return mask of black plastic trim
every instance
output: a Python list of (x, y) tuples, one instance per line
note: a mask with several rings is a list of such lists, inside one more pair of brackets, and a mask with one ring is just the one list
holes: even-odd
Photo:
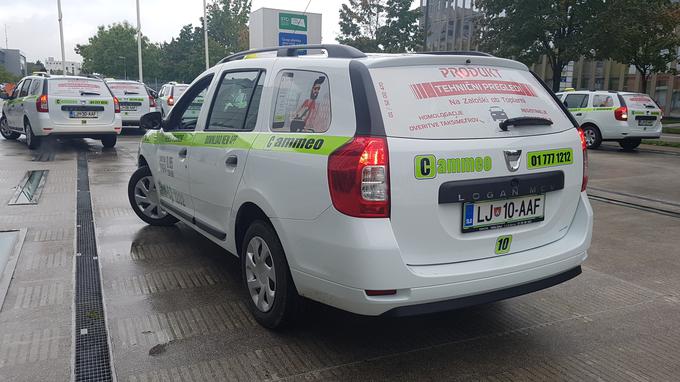
[(574, 117), (571, 113), (555, 94), (539, 76), (534, 72), (530, 71), (534, 77), (551, 96), (553, 100), (557, 103), (558, 106), (565, 114), (572, 123), (575, 128), (578, 128), (579, 126), (578, 122), (576, 121)]
[(494, 302), (534, 292), (560, 284), (574, 278), (582, 273), (581, 267), (578, 266), (565, 272), (543, 279), (499, 290), (476, 295), (443, 301), (430, 303), (398, 307), (385, 312), (382, 316), (400, 317), (441, 312)]
[(369, 70), (363, 63), (353, 59), (349, 64), (349, 71), (354, 103), (354, 108), (356, 119), (356, 135), (386, 136), (382, 115), (373, 83)]
[(195, 225), (212, 236), (222, 241), (226, 239), (227, 234), (224, 232), (220, 230), (215, 228), (208, 224), (198, 219), (194, 218), (193, 220)]
[(62, 105), (61, 108), (62, 111), (103, 111), (106, 109), (102, 106), (80, 105)]
[(479, 51), (429, 51), (427, 52), (418, 52), (418, 54), (439, 55), (443, 55), (464, 56), (473, 56), (492, 57), (496, 57), (488, 53)]
[(363, 52), (353, 47), (340, 44), (310, 44), (308, 45), (301, 45), (281, 46), (256, 49), (235, 53), (224, 58), (217, 63), (219, 64), (240, 59), (241, 59), (250, 54), (269, 52), (277, 52), (277, 57), (298, 57), (299, 51), (308, 49), (325, 50), (329, 58), (345, 58), (350, 59), (367, 57)]
[(518, 197), (530, 195), (536, 195), (559, 190), (564, 188), (564, 173), (561, 171), (551, 171), (533, 174), (528, 174), (481, 179), (476, 179), (446, 182), (440, 185), (438, 200), (439, 204), (473, 202), (479, 202), (487, 200), (492, 200), (511, 197)]
[(657, 118), (656, 116), (648, 115), (637, 115), (639, 116), (635, 116), (635, 120), (656, 120)]

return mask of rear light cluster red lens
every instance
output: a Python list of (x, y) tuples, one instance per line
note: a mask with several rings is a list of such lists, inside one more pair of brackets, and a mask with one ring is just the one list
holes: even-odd
[(365, 290), (366, 295), (369, 296), (383, 296), (396, 295), (398, 291), (394, 290)]
[(117, 97), (115, 97), (113, 98), (114, 106), (114, 112), (116, 113), (120, 113), (120, 105), (119, 101)]
[(45, 113), (49, 112), (48, 100), (48, 96), (46, 94), (42, 94), (41, 96), (37, 98), (36, 102), (36, 106), (37, 112), (40, 112)]
[(625, 106), (623, 106), (618, 108), (614, 110), (615, 118), (615, 119), (621, 121), (627, 121), (628, 119), (628, 108)]
[(157, 106), (156, 103), (155, 99), (151, 96), (147, 97), (149, 98), (150, 107), (155, 108)]
[(582, 148), (583, 156), (583, 170), (582, 185), (581, 192), (586, 191), (588, 180), (588, 159), (587, 144), (584, 132), (582, 128), (577, 128), (580, 139)]
[(169, 106), (173, 106), (174, 104), (174, 100), (173, 96), (169, 96), (167, 100), (168, 107)]
[(340, 212), (349, 216), (367, 218), (386, 218), (390, 216), (389, 186), (389, 158), (387, 140), (383, 137), (369, 137), (357, 136), (331, 154), (328, 161), (328, 174), (330, 194), (334, 207)]

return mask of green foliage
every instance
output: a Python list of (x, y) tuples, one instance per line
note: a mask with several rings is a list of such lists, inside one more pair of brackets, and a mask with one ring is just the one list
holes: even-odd
[[(202, 27), (193, 27), (190, 23), (182, 28), (178, 37), (173, 39), (168, 43), (162, 44), (161, 48), (162, 56), (160, 60), (160, 65), (163, 69), (162, 77), (167, 80), (174, 80), (188, 83), (205, 70), (204, 35)], [(214, 64), (226, 55), (226, 49), (211, 37), (209, 35), (209, 53), (211, 64)]]
[(218, 0), (208, 6), (207, 17), (208, 31), (209, 37), (226, 49), (227, 52), (232, 53), (249, 49), (249, 31), (247, 26), (251, 8), (251, 0)]
[(568, 62), (591, 54), (591, 36), (599, 35), (597, 32), (604, 15), (605, 2), (601, 0), (544, 0), (536, 1), (514, 0), (479, 0), (475, 3), (483, 13), (481, 45), (482, 50), (501, 57), (513, 58), (528, 64), (537, 62), (540, 56), (546, 55), (553, 71), (553, 90), (558, 90), (562, 71)]
[(348, 4), (343, 4), (339, 10), (340, 18), (340, 34), (337, 38), (338, 42), (353, 46), (365, 52), (390, 52), (394, 53), (420, 50), (423, 36), (422, 31), (418, 22), (421, 14), (420, 9), (410, 9), (413, 1), (407, 0), (349, 0)]
[(611, 59), (634, 66), (642, 76), (641, 91), (645, 91), (648, 78), (651, 74), (668, 71), (668, 65), (673, 61), (678, 59), (677, 48), (680, 44), (680, 36), (676, 29), (680, 22), (680, 4), (674, 3), (669, 0), (620, 0), (613, 2), (608, 2), (606, 12), (607, 17), (602, 19), (600, 35), (608, 38), (592, 39), (592, 44), (596, 49), (598, 57)]
[(17, 82), (19, 79), (11, 73), (6, 70), (5, 67), (0, 65), (0, 83), (8, 83)]
[(27, 72), (30, 74), (34, 72), (45, 72), (46, 70), (44, 66), (39, 59), (35, 62), (27, 62)]

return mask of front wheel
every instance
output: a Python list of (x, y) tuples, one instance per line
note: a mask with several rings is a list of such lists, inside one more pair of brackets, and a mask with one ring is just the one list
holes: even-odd
[(5, 118), (4, 116), (0, 118), (0, 135), (2, 135), (5, 139), (10, 140), (15, 140), (21, 135), (18, 133), (10, 130), (6, 117)]
[(277, 235), (272, 226), (263, 221), (257, 220), (250, 225), (241, 244), (241, 255), (240, 253), (243, 282), (244, 287), (248, 295), (248, 304), (249, 309), (258, 323), (270, 329), (277, 329), (290, 325), (298, 313), (300, 305), (300, 298), (293, 282), (283, 248)]
[(115, 146), (117, 141), (117, 135), (109, 135), (102, 137), (101, 141), (104, 148), (111, 148)]
[(624, 139), (619, 141), (620, 146), (626, 151), (631, 151), (638, 147), (641, 143), (641, 139), (639, 138), (634, 138), (630, 139)]
[(599, 130), (596, 126), (590, 125), (586, 125), (582, 127), (584, 134), (587, 146), (590, 149), (595, 149), (600, 146), (602, 142), (602, 138), (601, 134)]
[(136, 170), (132, 175), (128, 185), (128, 193), (129, 201), (134, 211), (138, 217), (150, 225), (157, 226), (170, 226), (179, 221), (173, 216), (168, 214), (160, 205), (160, 198), (151, 172), (148, 166), (143, 166)]

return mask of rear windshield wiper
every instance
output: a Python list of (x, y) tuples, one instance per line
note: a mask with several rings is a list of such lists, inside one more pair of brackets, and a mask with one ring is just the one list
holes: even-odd
[(525, 126), (548, 125), (552, 125), (553, 121), (545, 118), (537, 117), (516, 117), (507, 119), (499, 123), (500, 130), (507, 131), (509, 126)]
[(82, 96), (87, 95), (93, 95), (97, 96), (101, 95), (100, 93), (84, 91), (80, 91), (80, 95)]

